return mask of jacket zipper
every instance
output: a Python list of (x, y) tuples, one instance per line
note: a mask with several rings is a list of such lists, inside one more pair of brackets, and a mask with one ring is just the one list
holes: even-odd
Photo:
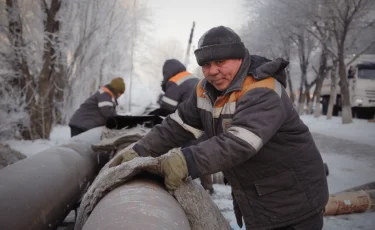
[(216, 136), (215, 120), (214, 116), (215, 108), (216, 101), (214, 102), (210, 95), (206, 92), (203, 93), (210, 99), (212, 106), (213, 104), (211, 113), (212, 115), (212, 128), (214, 136)]

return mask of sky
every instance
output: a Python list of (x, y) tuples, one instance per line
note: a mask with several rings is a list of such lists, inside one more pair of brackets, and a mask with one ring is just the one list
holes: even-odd
[(184, 47), (187, 47), (189, 37), (193, 21), (195, 21), (195, 28), (193, 40), (193, 45), (195, 48), (200, 36), (209, 29), (216, 26), (222, 25), (230, 27), (237, 32), (242, 25), (241, 21), (245, 17), (245, 13), (242, 11), (242, 7), (244, 0), (162, 0), (149, 0), (148, 6), (151, 8), (152, 15), (151, 16), (153, 25), (155, 29), (154, 34), (155, 38), (162, 40), (176, 39), (180, 41)]

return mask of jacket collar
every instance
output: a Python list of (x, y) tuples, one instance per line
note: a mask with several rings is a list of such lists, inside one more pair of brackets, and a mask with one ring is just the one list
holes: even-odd
[(108, 84), (102, 87), (103, 91), (107, 92), (114, 100), (117, 106), (118, 103), (117, 100), (117, 97), (118, 99), (116, 91)]
[[(247, 75), (251, 75), (257, 80), (262, 80), (272, 76), (277, 80), (286, 88), (286, 77), (285, 68), (288, 66), (289, 62), (281, 58), (277, 58), (276, 60), (272, 61), (266, 58), (260, 56), (254, 55), (249, 54), (248, 50), (246, 50), (245, 58), (244, 58), (239, 70), (231, 83), (225, 92), (220, 95), (225, 95), (230, 93), (234, 91), (241, 90), (244, 81)], [(211, 98), (216, 98), (218, 92), (213, 85), (208, 82), (205, 78), (201, 84), (201, 85), (208, 94), (211, 95)]]

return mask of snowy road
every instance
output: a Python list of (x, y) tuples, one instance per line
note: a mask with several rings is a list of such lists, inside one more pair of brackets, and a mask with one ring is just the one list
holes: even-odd
[[(370, 145), (362, 144), (352, 141), (344, 140), (319, 134), (313, 134), (314, 138), (318, 147), (321, 152), (323, 159), (328, 165), (330, 170), (330, 174), (328, 177), (329, 193), (334, 193), (356, 186), (370, 182), (375, 181), (375, 147)], [(375, 230), (375, 212), (371, 213), (354, 214), (331, 217), (325, 217), (324, 229), (327, 230)]]

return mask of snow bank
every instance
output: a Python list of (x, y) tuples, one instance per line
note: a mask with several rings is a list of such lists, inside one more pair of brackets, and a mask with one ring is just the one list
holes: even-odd
[(11, 148), (22, 153), (28, 157), (34, 155), (51, 147), (58, 145), (65, 144), (70, 138), (70, 128), (67, 126), (60, 126), (60, 125), (54, 127), (50, 135), (50, 139), (46, 140), (44, 139), (40, 139), (32, 141), (28, 140), (13, 140), (5, 141)]

